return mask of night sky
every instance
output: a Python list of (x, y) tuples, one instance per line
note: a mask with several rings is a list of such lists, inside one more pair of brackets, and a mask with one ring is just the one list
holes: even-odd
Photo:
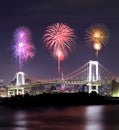
[[(64, 74), (65, 75), (72, 72), (86, 63), (90, 60), (97, 60), (105, 67), (113, 73), (119, 75), (119, 0), (1, 0), (0, 3), (0, 79), (4, 79), (4, 84), (8, 84), (12, 79), (18, 70), (18, 64), (13, 56), (12, 48), (13, 42), (13, 34), (16, 28), (23, 26), (29, 27), (32, 33), (32, 37), (33, 43), (36, 48), (36, 54), (34, 58), (30, 61), (24, 64), (22, 71), (31, 76), (40, 79), (50, 79), (58, 77), (59, 75), (57, 71), (57, 61), (49, 52), (45, 46), (42, 39), (46, 27), (54, 23), (60, 22), (65, 23), (75, 30), (75, 33), (77, 38), (75, 50), (61, 63), (61, 67)], [(108, 42), (101, 50), (97, 58), (95, 54), (95, 50), (85, 43), (85, 32), (88, 27), (98, 23), (103, 24), (109, 29), (110, 33), (110, 38)]]

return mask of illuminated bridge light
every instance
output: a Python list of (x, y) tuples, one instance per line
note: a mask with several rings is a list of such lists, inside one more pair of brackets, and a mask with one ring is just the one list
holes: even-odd
[[(89, 92), (94, 91), (98, 92), (98, 87), (103, 86), (101, 85), (106, 86), (110, 84), (111, 84), (112, 80), (115, 76), (113, 74), (100, 64), (99, 65), (98, 61), (90, 61), (84, 65), (73, 72), (67, 75), (63, 75), (63, 77), (62, 78), (58, 78), (51, 80), (40, 80), (28, 77), (30, 78), (27, 78), (31, 80), (31, 82), (27, 83), (25, 82), (27, 77), (26, 78), (26, 74), (22, 75), (22, 77), (20, 78), (18, 78), (19, 84), (22, 83), (19, 87), (25, 88), (29, 88), (29, 89), (34, 87), (41, 86), (57, 86), (59, 84), (63, 84), (67, 86), (72, 86), (79, 85), (83, 87), (85, 85), (90, 87)], [(113, 94), (113, 96), (119, 96), (119, 94), (116, 90)], [(13, 85), (9, 87), (9, 91), (13, 86)], [(17, 84), (14, 84), (14, 86), (18, 86)], [(13, 78), (15, 79), (17, 77)], [(14, 91), (14, 89), (11, 90)], [(103, 91), (105, 91), (104, 88)], [(24, 78), (23, 80), (21, 79)], [(92, 87), (95, 86), (97, 87)], [(97, 89), (92, 89), (95, 88)], [(12, 80), (14, 81), (16, 80)]]

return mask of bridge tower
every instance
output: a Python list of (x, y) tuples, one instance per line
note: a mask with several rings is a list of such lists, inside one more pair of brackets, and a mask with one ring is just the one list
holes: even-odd
[[(25, 73), (23, 72), (17, 72), (14, 78), (13, 79), (11, 86), (8, 88), (8, 96), (17, 95), (24, 95), (24, 87), (21, 87), (21, 85), (25, 85)], [(12, 87), (13, 86), (15, 87)]]
[(90, 92), (95, 91), (97, 93), (98, 93), (99, 87), (101, 84), (97, 82), (100, 80), (99, 77), (99, 65), (98, 61), (89, 61), (89, 68), (88, 73), (88, 77), (87, 81), (90, 83), (86, 84), (89, 86), (89, 93), (92, 93)]
[(16, 74), (16, 86), (24, 85), (25, 83), (25, 73), (23, 72), (19, 72), (17, 73)]

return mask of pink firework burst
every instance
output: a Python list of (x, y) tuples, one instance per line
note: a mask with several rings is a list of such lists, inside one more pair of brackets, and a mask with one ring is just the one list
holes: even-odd
[(14, 53), (15, 58), (18, 60), (19, 64), (19, 69), (21, 69), (23, 65), (23, 62), (27, 62), (28, 60), (33, 58), (35, 54), (35, 48), (31, 41), (31, 33), (29, 29), (24, 26), (22, 26), (20, 27), (15, 30), (14, 37), (14, 43), (13, 47)]
[(67, 56), (68, 58), (68, 52), (71, 51), (73, 46), (75, 42), (75, 38), (74, 31), (72, 28), (65, 24), (61, 23), (57, 23), (53, 24), (49, 26), (46, 28), (44, 36), (43, 36), (45, 44), (46, 44), (46, 46), (48, 49), (49, 50), (54, 54), (52, 55), (58, 59), (58, 70), (60, 73), (60, 62), (66, 58)]

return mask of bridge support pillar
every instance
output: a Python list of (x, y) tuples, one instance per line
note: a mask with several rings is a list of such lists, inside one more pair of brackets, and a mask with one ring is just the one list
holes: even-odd
[(87, 84), (89, 87), (89, 93), (94, 92), (99, 93), (99, 87), (102, 85), (98, 83), (97, 84), (93, 83), (89, 83)]
[(24, 88), (22, 87), (12, 87), (14, 88), (9, 88), (8, 91), (8, 97), (14, 96), (17, 95), (24, 95), (25, 93), (24, 92)]
[(24, 95), (24, 88), (20, 88), (22, 87), (16, 89), (16, 95)]

